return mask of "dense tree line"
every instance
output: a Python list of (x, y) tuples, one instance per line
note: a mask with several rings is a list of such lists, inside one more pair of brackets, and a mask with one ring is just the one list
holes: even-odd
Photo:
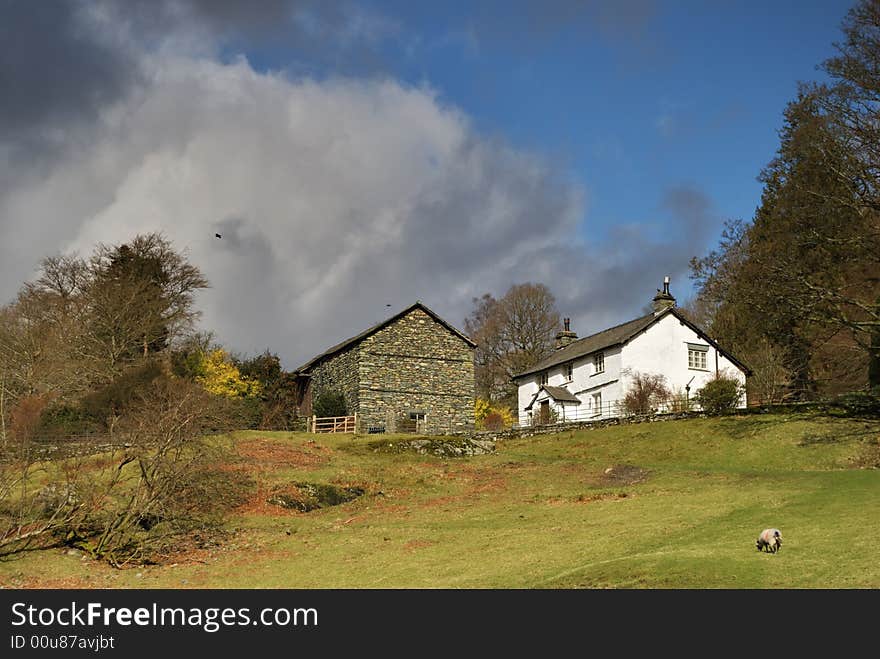
[(762, 400), (813, 397), (880, 385), (880, 151), (880, 1), (863, 0), (849, 12), (843, 24), (844, 41), (836, 46), (838, 54), (822, 64), (830, 82), (804, 84), (785, 110), (777, 154), (760, 175), (765, 189), (752, 222), (729, 221), (717, 251), (692, 261), (692, 272), (700, 291), (690, 310), (716, 337), (755, 369), (752, 387)]

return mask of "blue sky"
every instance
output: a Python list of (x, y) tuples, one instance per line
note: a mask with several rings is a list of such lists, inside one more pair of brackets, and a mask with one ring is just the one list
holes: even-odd
[(232, 350), (250, 354), (269, 348), (290, 368), (419, 299), (459, 327), (476, 297), (528, 281), (546, 283), (581, 336), (639, 316), (666, 274), (681, 303), (692, 294), (688, 262), (715, 246), (725, 218), (751, 219), (762, 192), (757, 176), (774, 155), (784, 108), (796, 95), (798, 82), (823, 79), (817, 65), (832, 55), (848, 2), (654, 2), (650, 0), (446, 3), (300, 0), (145, 0), (39, 3), (18, 0), (0, 5), (0, 99), (0, 193), (0, 303), (9, 301), (45, 255), (64, 252), (90, 253), (96, 242), (121, 243), (137, 233), (161, 231), (203, 271), (213, 286), (198, 297), (203, 325)]
[(375, 25), (377, 47), (364, 61), (313, 59), (308, 54), (275, 46), (247, 51), (257, 67), (317, 75), (394, 76), (412, 85), (426, 85), (438, 92), (440, 101), (465, 111), (481, 132), (546, 155), (558, 164), (558, 173), (583, 183), (588, 193), (588, 219), (581, 228), (587, 240), (606, 236), (609, 228), (626, 223), (647, 224), (649, 230), (663, 231), (673, 210), (663, 203), (665, 191), (677, 186), (691, 187), (707, 196), (713, 218), (750, 218), (760, 200), (759, 172), (775, 154), (784, 106), (796, 95), (798, 82), (825, 79), (817, 64), (834, 54), (833, 42), (841, 38), (839, 24), (852, 3), (831, 1), (722, 3), (693, 1), (669, 2), (578, 3), (574, 2), (455, 2), (447, 3), (373, 2), (357, 3)]

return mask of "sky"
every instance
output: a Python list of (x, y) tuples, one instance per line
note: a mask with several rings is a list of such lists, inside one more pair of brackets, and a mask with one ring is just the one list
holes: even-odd
[(62, 253), (90, 254), (96, 243), (119, 244), (142, 232), (162, 231), (212, 283), (197, 299), (201, 326), (238, 354), (277, 353), (288, 370), (419, 300), (458, 327), (484, 292), (500, 297), (514, 284), (540, 281), (554, 293), (559, 311), (581, 337), (639, 316), (667, 274), (680, 304), (693, 295), (687, 262), (715, 247), (725, 219), (751, 219), (762, 195), (758, 175), (775, 154), (785, 105), (796, 96), (799, 82), (825, 80), (817, 65), (832, 55), (849, 3), (830, 0), (721, 2), (641, 0), (461, 2), (270, 0), (94, 0), (86, 2), (0, 0), (0, 305), (13, 301), (22, 283), (34, 277), (42, 257)]

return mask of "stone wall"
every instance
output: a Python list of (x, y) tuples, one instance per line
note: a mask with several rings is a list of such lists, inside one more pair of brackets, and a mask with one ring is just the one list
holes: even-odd
[(389, 433), (398, 428), (398, 421), (413, 412), (425, 412), (424, 433), (446, 433), (472, 429), (474, 424), (474, 352), (470, 345), (419, 308), (413, 311), (362, 341), (359, 346), (360, 385), (358, 394), (361, 428), (383, 425)]
[(318, 364), (311, 369), (311, 396), (312, 404), (323, 391), (341, 391), (345, 398), (348, 413), (353, 414), (358, 411), (359, 399), (358, 374), (359, 370), (359, 352), (356, 345)]
[(484, 430), (452, 433), (457, 436), (469, 437), (476, 439), (496, 441), (505, 439), (524, 438), (542, 435), (554, 434), (584, 430), (590, 430), (619, 425), (659, 422), (698, 417), (702, 418), (708, 416), (702, 412), (681, 412), (677, 413), (663, 413), (610, 418), (587, 421), (563, 422), (554, 424), (527, 426), (519, 426), (497, 431)]

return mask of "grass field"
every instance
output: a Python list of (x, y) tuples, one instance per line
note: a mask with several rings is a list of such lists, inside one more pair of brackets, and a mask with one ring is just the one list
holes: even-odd
[[(879, 588), (880, 580), (880, 422), (799, 415), (759, 415), (638, 424), (500, 442), (494, 454), (452, 459), (374, 450), (400, 438), (241, 432), (232, 440), (241, 465), (257, 480), (258, 490), (230, 521), (231, 536), (215, 548), (188, 551), (172, 564), (118, 570), (62, 549), (32, 552), (0, 562), (0, 585), (7, 587), (320, 588)], [(304, 481), (361, 487), (365, 494), (351, 502), (303, 514), (266, 503), (275, 486)], [(756, 552), (754, 540), (764, 527), (780, 527), (785, 544), (777, 555)]]

